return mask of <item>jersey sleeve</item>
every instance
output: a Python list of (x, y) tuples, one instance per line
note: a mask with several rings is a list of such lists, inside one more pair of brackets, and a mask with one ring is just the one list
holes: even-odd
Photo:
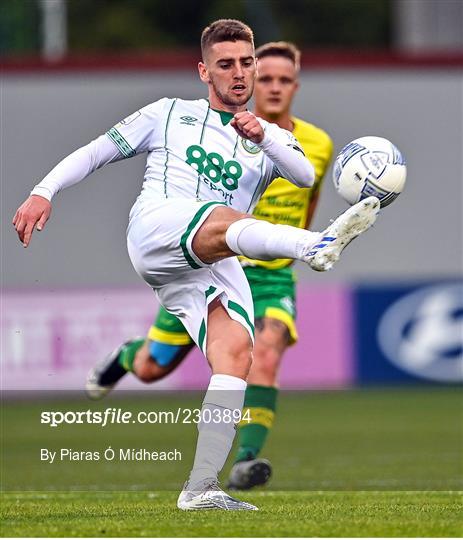
[(75, 151), (66, 157), (54, 167), (40, 183), (35, 186), (30, 195), (39, 195), (50, 201), (54, 195), (63, 189), (81, 181), (93, 172), (107, 164), (123, 159), (123, 157), (114, 145), (103, 135)]
[[(291, 132), (281, 128), (275, 124), (268, 123), (266, 128), (266, 132), (275, 140), (281, 144), (289, 147), (300, 152), (305, 156), (304, 150), (298, 141)], [(273, 178), (284, 177), (284, 176), (275, 163), (273, 166), (272, 174)]]
[(117, 148), (124, 158), (129, 158), (137, 154), (150, 151), (153, 147), (153, 141), (158, 129), (160, 125), (160, 118), (168, 99), (165, 98), (146, 106), (130, 115), (118, 123), (105, 133)]
[(305, 157), (304, 151), (295, 137), (288, 131), (281, 128), (275, 124), (265, 123), (264, 125), (265, 135), (263, 141), (257, 145), (263, 150), (267, 157), (269, 163), (266, 168), (267, 172), (266, 179), (270, 181), (276, 178), (281, 177), (285, 178), (298, 187), (312, 187), (315, 174), (313, 166), (309, 159)]

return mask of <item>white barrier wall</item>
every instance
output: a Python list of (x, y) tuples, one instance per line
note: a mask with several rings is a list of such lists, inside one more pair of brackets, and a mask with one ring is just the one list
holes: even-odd
[[(126, 253), (125, 234), (128, 212), (140, 189), (144, 167), (144, 157), (139, 157), (111, 166), (94, 174), (92, 178), (56, 197), (52, 218), (44, 232), (36, 235), (30, 247), (25, 251), (17, 240), (11, 224), (14, 211), (31, 189), (61, 158), (106, 130), (123, 117), (146, 104), (167, 95), (186, 98), (206, 95), (194, 69), (190, 72), (119, 73), (3, 74), (1, 107), (2, 125), (1, 151), (2, 209), (2, 263), (3, 285), (8, 287), (35, 286), (43, 287), (85, 285), (132, 285), (139, 282)], [(463, 75), (456, 70), (403, 68), (390, 70), (369, 69), (304, 71), (301, 77), (301, 88), (294, 108), (298, 115), (321, 126), (331, 134), (338, 150), (351, 139), (364, 135), (380, 135), (392, 139), (408, 160), (409, 174), (406, 191), (393, 205), (385, 210), (374, 229), (349, 249), (339, 267), (326, 275), (317, 275), (302, 267), (300, 273), (302, 280), (334, 281), (397, 280), (455, 276), (461, 272), (462, 262), (461, 206), (462, 200), (462, 173)], [(345, 207), (328, 177), (314, 227), (321, 228)]]

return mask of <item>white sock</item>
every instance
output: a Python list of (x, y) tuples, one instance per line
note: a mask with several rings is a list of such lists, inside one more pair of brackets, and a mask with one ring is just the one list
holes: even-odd
[(306, 230), (286, 225), (274, 224), (252, 218), (245, 218), (232, 223), (226, 231), (226, 243), (233, 252), (253, 259), (264, 260), (271, 260), (277, 258), (284, 258), (299, 259), (308, 252), (309, 248), (316, 244), (320, 238), (320, 233)]
[[(236, 416), (236, 411), (242, 411), (247, 383), (242, 379), (228, 375), (216, 374), (211, 377), (209, 386), (204, 399), (201, 411), (201, 420), (198, 425), (198, 437), (195, 458), (189, 481), (190, 489), (203, 480), (210, 478), (216, 478), (223, 467), (230, 451), (236, 432), (235, 422)], [(218, 417), (221, 421), (215, 422)]]

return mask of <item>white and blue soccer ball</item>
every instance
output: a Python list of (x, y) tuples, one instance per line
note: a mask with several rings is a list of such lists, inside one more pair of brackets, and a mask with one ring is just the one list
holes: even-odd
[(374, 196), (379, 199), (382, 207), (389, 205), (403, 191), (406, 179), (406, 165), (405, 160), (398, 148), (387, 139), (375, 136), (366, 136), (352, 141), (343, 148), (335, 160), (333, 171), (333, 179), (336, 190), (342, 198), (352, 205), (369, 196)]

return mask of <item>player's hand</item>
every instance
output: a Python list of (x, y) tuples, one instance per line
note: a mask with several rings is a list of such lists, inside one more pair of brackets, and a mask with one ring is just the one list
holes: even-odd
[(248, 111), (244, 111), (242, 112), (236, 113), (230, 123), (235, 130), (242, 138), (250, 140), (255, 143), (260, 143), (264, 138), (264, 131), (262, 126), (254, 114)]
[(43, 229), (51, 213), (51, 203), (46, 198), (36, 195), (31, 195), (18, 209), (15, 214), (12, 222), (24, 247), (28, 246), (30, 242), (34, 227), (39, 231)]

